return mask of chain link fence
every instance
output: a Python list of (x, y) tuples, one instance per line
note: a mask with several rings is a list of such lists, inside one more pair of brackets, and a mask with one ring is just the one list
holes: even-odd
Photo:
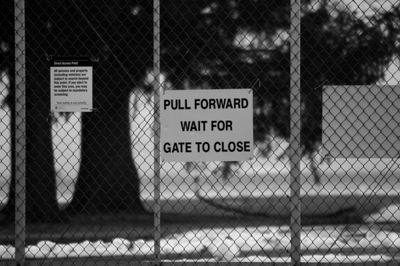
[[(103, 264), (123, 263), (189, 265), (226, 263), (277, 264), (333, 264), (398, 263), (400, 244), (400, 160), (400, 102), (399, 73), (400, 6), (396, 0), (317, 0), (291, 1), (193, 0), (39, 1), (7, 0), (4, 4), (0, 35), (0, 147), (0, 219), (0, 264), (12, 265)], [(190, 94), (203, 89), (251, 89), (253, 96), (252, 108), (254, 149), (252, 158), (244, 161), (166, 161), (159, 159), (162, 149), (161, 100), (165, 91), (184, 90)], [(198, 135), (215, 116), (202, 124), (194, 119), (190, 129)], [(78, 103), (91, 104), (79, 111)], [(175, 153), (184, 152), (177, 146)]]

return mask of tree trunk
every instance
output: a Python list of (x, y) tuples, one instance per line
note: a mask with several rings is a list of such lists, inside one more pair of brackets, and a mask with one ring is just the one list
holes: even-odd
[(44, 51), (46, 51), (46, 20), (40, 15), (43, 10), (41, 4), (26, 3), (26, 114), (26, 209), (28, 222), (51, 222), (58, 221), (58, 217), (59, 212), (56, 195), (56, 185), (54, 163), (54, 157), (52, 147), (51, 124), (49, 104), (50, 100), (49, 93), (49, 81), (50, 77), (48, 63)]
[[(96, 71), (96, 65), (93, 72), (97, 73), (94, 79), (96, 84), (104, 87), (93, 90), (100, 92), (94, 96), (94, 103), (99, 110), (91, 113), (87, 113), (82, 116), (82, 144), (81, 165), (74, 195), (68, 210), (74, 214), (79, 213), (95, 214), (102, 213), (135, 212), (145, 212), (140, 199), (140, 183), (138, 173), (131, 155), (130, 129), (129, 118), (129, 90), (125, 89), (127, 85), (117, 81), (104, 73), (101, 66)], [(111, 65), (110, 69), (115, 67)]]
[[(40, 14), (43, 12), (42, 7), (34, 2), (26, 3), (25, 15), (26, 27), (26, 101), (25, 109), (26, 119), (26, 159), (25, 163), (26, 181), (26, 222), (49, 222), (60, 221), (59, 212), (56, 195), (56, 185), (51, 133), (51, 122), (49, 118), (50, 111), (49, 106), (49, 70), (44, 52), (46, 43), (45, 43), (46, 22)], [(9, 103), (12, 110), (11, 114), (12, 138), (12, 153), (13, 157), (12, 170), (12, 178), (11, 187), (9, 195), (10, 199), (4, 211), (8, 216), (7, 220), (15, 216), (15, 202), (14, 197), (17, 196), (14, 189), (15, 181), (15, 167), (20, 167), (15, 165), (15, 140), (16, 142), (14, 129), (15, 123), (15, 108), (13, 104)]]
[[(6, 206), (1, 210), (0, 215), (0, 222), (7, 224), (15, 221), (15, 170), (14, 172), (15, 166), (15, 127), (15, 123), (14, 92), (13, 90), (10, 90), (8, 95), (4, 103), (10, 108), (10, 127), (11, 143), (10, 147), (11, 165), (9, 166), (11, 169), (11, 180), (9, 189), (8, 200)], [(14, 78), (11, 78), (10, 81), (10, 88), (13, 88), (14, 84)], [(13, 66), (10, 72), (15, 70)], [(12, 77), (15, 75), (12, 73)]]
[[(8, 50), (0, 49), (0, 73), (6, 72), (9, 77), (10, 81), (9, 87), (7, 91), (7, 95), (3, 102), (0, 101), (0, 105), (9, 106), (8, 107), (10, 111), (10, 125), (2, 125), (10, 128), (11, 141), (10, 152), (11, 162), (9, 166), (11, 171), (11, 179), (7, 203), (0, 213), (0, 219), (1, 223), (9, 223), (14, 221), (15, 215), (15, 205), (14, 201), (15, 197), (14, 189), (15, 179), (14, 171), (15, 163), (14, 157), (15, 151), (15, 135), (14, 131), (15, 127), (14, 89), (15, 79), (14, 74), (15, 52), (11, 47), (15, 47), (14, 34), (15, 30), (14, 25), (14, 1), (4, 1), (2, 16), (0, 19), (0, 23), (2, 26), (2, 30), (0, 33), (0, 40), (11, 48)], [(1, 109), (4, 106), (0, 106)]]
[[(59, 221), (59, 212), (56, 195), (56, 185), (51, 133), (51, 125), (47, 118), (49, 110), (37, 101), (44, 101), (39, 99), (34, 100), (33, 92), (40, 89), (39, 83), (34, 85), (28, 79), (28, 84), (34, 86), (29, 86), (31, 89), (29, 94), (26, 111), (27, 122), (26, 135), (26, 209), (28, 222), (52, 222)], [(41, 97), (37, 95), (36, 97)]]

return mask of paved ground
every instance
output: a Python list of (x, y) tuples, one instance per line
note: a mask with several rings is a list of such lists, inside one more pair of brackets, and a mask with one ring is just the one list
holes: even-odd
[[(161, 259), (215, 261), (219, 259), (219, 253), (215, 252), (227, 238), (239, 249), (233, 258), (223, 258), (224, 260), (235, 261), (283, 262), (290, 257), (290, 234), (288, 225), (273, 225), (284, 221), (269, 221), (265, 219), (250, 217), (203, 217), (164, 215), (163, 220), (161, 246)], [(115, 223), (115, 217), (100, 217), (105, 224), (100, 224), (96, 220), (86, 221), (86, 225), (79, 224), (79, 218), (68, 225), (40, 225), (31, 228), (30, 237), (39, 237), (35, 241), (31, 240), (26, 250), (26, 257), (39, 259), (48, 258), (58, 258), (119, 257), (128, 256), (135, 260), (149, 260), (153, 258), (154, 246), (151, 217), (126, 217), (120, 216), (119, 223)], [(302, 249), (303, 259), (310, 262), (359, 262), (375, 261), (383, 263), (396, 260), (400, 250), (400, 229), (398, 225), (365, 225), (332, 225), (306, 226), (302, 228)], [(0, 253), (3, 259), (11, 258), (13, 253), (13, 247), (0, 245)]]

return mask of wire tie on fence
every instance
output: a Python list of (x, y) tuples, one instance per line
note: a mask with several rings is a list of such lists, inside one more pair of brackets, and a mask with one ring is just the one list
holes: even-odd
[(321, 88), (322, 92), (325, 85), (326, 85), (326, 81), (324, 81), (317, 86), (313, 88), (313, 90), (317, 90), (317, 89)]
[(50, 112), (46, 120), (47, 120), (48, 123), (52, 123), (56, 121), (57, 120), (55, 115), (54, 112)]
[(99, 63), (99, 57), (94, 57), (93, 55), (91, 58), (90, 56), (90, 61), (95, 63)]
[(53, 59), (53, 55), (48, 55), (50, 54), (45, 53), (45, 56), (47, 61), (51, 61)]
[(259, 78), (258, 77), (252, 85), (251, 88), (253, 89), (257, 88), (258, 90), (261, 86), (261, 82)]

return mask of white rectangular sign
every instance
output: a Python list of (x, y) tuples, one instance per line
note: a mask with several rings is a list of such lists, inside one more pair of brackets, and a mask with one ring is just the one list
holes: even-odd
[(54, 59), (50, 67), (50, 108), (52, 112), (91, 112), (93, 108), (93, 67), (90, 60), (75, 59)]
[(399, 158), (400, 154), (400, 93), (399, 86), (392, 86), (370, 85), (368, 86), (325, 86), (323, 93), (323, 136), (322, 140), (324, 148), (333, 157), (356, 158)]
[(253, 151), (253, 93), (251, 89), (222, 89), (220, 90), (167, 90), (161, 96), (161, 109), (160, 113), (161, 135), (161, 158), (165, 161), (239, 161), (252, 159)]

